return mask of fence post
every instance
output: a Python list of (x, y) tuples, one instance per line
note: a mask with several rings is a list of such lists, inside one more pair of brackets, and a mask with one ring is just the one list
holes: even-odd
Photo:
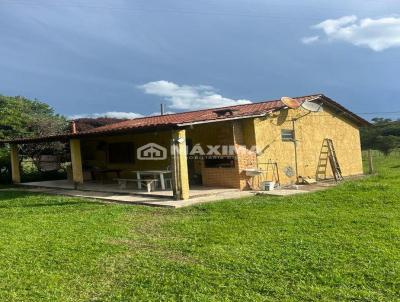
[(373, 174), (374, 172), (373, 162), (372, 155), (372, 150), (370, 149), (368, 149), (368, 162), (369, 170), (369, 174)]

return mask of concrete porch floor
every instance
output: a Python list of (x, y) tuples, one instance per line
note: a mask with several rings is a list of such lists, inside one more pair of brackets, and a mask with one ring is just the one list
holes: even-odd
[[(235, 199), (257, 195), (288, 196), (298, 194), (310, 193), (316, 191), (325, 190), (338, 184), (333, 181), (327, 181), (321, 182), (311, 185), (300, 185), (295, 188), (284, 188), (271, 191), (241, 191), (236, 189), (216, 188), (199, 186), (190, 189), (190, 200), (180, 201), (172, 199), (172, 191), (157, 191), (149, 193), (130, 189), (120, 190), (116, 184), (111, 184), (87, 183), (76, 191), (71, 183), (66, 180), (60, 180), (58, 181), (47, 181), (26, 183), (22, 183), (18, 188), (29, 192), (80, 197), (112, 203), (133, 204), (161, 207), (174, 208), (179, 208), (204, 203), (219, 201), (227, 199)], [(17, 190), (15, 188), (0, 190)]]
[[(172, 201), (176, 202), (173, 198), (172, 190), (157, 190), (150, 192), (143, 190), (138, 190), (133, 184), (129, 187), (125, 189), (120, 189), (117, 183), (104, 183), (104, 184), (92, 181), (88, 181), (81, 185), (79, 185), (77, 189), (75, 189), (73, 183), (67, 180), (55, 180), (51, 181), (46, 181), (22, 183), (19, 185), (27, 189), (36, 189), (33, 191), (45, 192), (54, 194), (58, 192), (63, 195), (80, 196), (109, 199), (113, 199), (116, 201), (122, 201), (124, 200), (128, 202), (156, 201), (165, 204), (166, 201)], [(239, 189), (198, 186), (190, 186), (190, 200), (197, 198), (223, 195), (224, 194), (228, 194), (228, 195), (241, 193)], [(177, 201), (180, 203), (183, 201)]]

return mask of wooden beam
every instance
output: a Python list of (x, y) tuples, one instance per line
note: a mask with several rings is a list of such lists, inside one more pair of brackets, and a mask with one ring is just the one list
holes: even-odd
[(18, 184), (21, 182), (20, 169), (20, 165), (18, 151), (18, 145), (14, 144), (12, 144), (10, 145), (11, 149), (10, 151), (11, 161), (11, 167), (12, 177), (12, 181), (14, 184)]
[(83, 171), (82, 166), (81, 147), (80, 140), (78, 139), (72, 139), (70, 140), (70, 144), (71, 162), (72, 166), (73, 182), (76, 184), (82, 184), (83, 182)]

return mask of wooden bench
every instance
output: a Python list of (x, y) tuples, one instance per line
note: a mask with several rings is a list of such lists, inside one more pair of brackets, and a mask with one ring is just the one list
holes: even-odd
[(152, 188), (154, 191), (155, 187), (155, 184), (160, 180), (156, 179), (139, 179), (141, 180), (135, 179), (125, 179), (117, 178), (113, 180), (115, 180), (117, 181), (120, 187), (120, 189), (126, 189), (128, 181), (129, 182), (134, 182), (140, 184), (138, 183), (145, 185), (147, 189), (147, 192), (151, 192)]

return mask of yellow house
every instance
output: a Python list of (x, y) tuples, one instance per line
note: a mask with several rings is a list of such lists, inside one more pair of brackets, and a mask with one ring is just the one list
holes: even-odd
[(106, 183), (119, 183), (124, 189), (129, 187), (138, 189), (147, 184), (153, 190), (161, 189), (171, 190), (177, 199), (189, 199), (191, 188), (196, 186), (232, 188), (243, 190), (249, 189), (258, 190), (271, 181), (277, 182), (282, 186), (296, 183), (309, 179), (325, 179), (335, 177), (338, 169), (342, 177), (363, 174), (359, 128), (368, 125), (368, 122), (322, 94), (291, 98), (292, 104), (281, 100), (267, 101), (249, 104), (140, 118), (119, 122), (85, 131), (75, 131), (61, 135), (46, 137), (16, 139), (3, 142), (11, 144), (12, 174), (14, 183), (20, 183), (20, 174), (18, 162), (18, 144), (39, 143), (47, 141), (67, 141), (70, 147), (71, 165), (69, 181), (76, 186), (89, 182)]

